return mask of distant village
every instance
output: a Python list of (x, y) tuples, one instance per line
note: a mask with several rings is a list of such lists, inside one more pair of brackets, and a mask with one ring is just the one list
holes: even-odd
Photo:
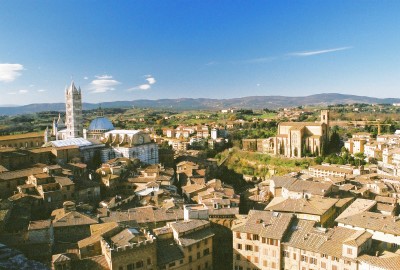
[[(199, 270), (218, 269), (253, 270), (258, 269), (345, 270), (400, 269), (400, 209), (398, 203), (400, 195), (400, 131), (381, 134), (387, 123), (365, 120), (348, 125), (368, 125), (377, 127), (377, 135), (370, 132), (357, 132), (338, 142), (339, 152), (331, 155), (346, 162), (351, 156), (353, 163), (336, 164), (323, 159), (305, 168), (281, 175), (272, 171), (262, 177), (241, 174), (241, 187), (226, 180), (225, 163), (233, 146), (229, 133), (235, 128), (239, 130), (251, 121), (232, 118), (221, 123), (188, 125), (182, 124), (161, 129), (158, 134), (149, 127), (142, 129), (117, 129), (100, 108), (88, 126), (84, 126), (82, 112), (82, 91), (72, 83), (65, 90), (65, 119), (59, 114), (44, 132), (25, 133), (0, 136), (0, 269), (110, 269), (123, 270), (146, 269), (182, 269)], [(289, 160), (308, 158), (316, 160), (324, 154), (332, 142), (333, 127), (344, 124), (331, 118), (331, 109), (321, 108), (315, 121), (297, 121), (304, 113), (299, 110), (281, 110), (278, 117), (286, 120), (278, 122), (275, 135), (267, 138), (245, 138), (240, 141), (240, 151), (285, 158)], [(200, 154), (199, 150), (205, 145), (210, 149), (219, 149), (228, 153), (224, 160)], [(222, 114), (235, 113), (234, 108), (220, 110)]]

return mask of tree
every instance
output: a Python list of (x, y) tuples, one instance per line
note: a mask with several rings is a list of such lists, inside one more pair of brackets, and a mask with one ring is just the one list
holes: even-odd
[(360, 152), (355, 154), (354, 155), (356, 165), (361, 166), (359, 165), (363, 165), (365, 164), (365, 160), (366, 156), (365, 157), (364, 153)]
[(339, 134), (335, 131), (331, 134), (329, 144), (329, 152), (332, 153), (339, 153), (342, 146), (342, 142), (341, 142)]

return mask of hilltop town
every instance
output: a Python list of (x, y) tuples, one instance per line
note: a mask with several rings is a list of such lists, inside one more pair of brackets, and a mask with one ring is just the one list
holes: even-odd
[(337, 105), (254, 110), (239, 108), (229, 108), (211, 111), (179, 111), (130, 108), (82, 110), (82, 90), (72, 82), (65, 90), (65, 111), (1, 117), (0, 122), (0, 242), (0, 268), (25, 267), (32, 269), (169, 269), (320, 269), (339, 270), (362, 269), (400, 269), (400, 224), (398, 199), (400, 195), (400, 125), (397, 118), (398, 104), (365, 104)]

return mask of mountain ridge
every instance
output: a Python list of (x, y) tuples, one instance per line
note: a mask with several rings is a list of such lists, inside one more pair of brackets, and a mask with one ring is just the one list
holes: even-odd
[[(187, 109), (201, 109), (218, 110), (226, 108), (235, 108), (258, 109), (266, 108), (273, 109), (288, 107), (310, 105), (320, 105), (324, 106), (336, 104), (369, 103), (367, 104), (387, 104), (400, 103), (400, 98), (379, 98), (364, 96), (351, 95), (335, 93), (322, 93), (305, 96), (282, 96), (278, 95), (264, 96), (249, 96), (238, 98), (217, 99), (207, 98), (188, 98), (166, 99), (148, 100), (150, 99), (142, 99), (130, 101), (118, 101), (95, 103), (83, 103), (83, 110), (97, 109), (100, 105), (104, 108), (139, 107), (137, 108), (158, 108), (182, 110)], [(27, 105), (15, 106), (0, 106), (0, 115), (10, 115), (32, 113), (47, 111), (65, 111), (65, 103), (36, 103)]]

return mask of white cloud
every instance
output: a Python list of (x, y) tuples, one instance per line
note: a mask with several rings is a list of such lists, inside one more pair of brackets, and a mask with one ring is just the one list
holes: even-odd
[(90, 79), (86, 76), (82, 79), (86, 80)]
[(272, 61), (276, 59), (277, 57), (272, 56), (270, 57), (263, 57), (251, 59), (249, 59), (242, 62), (252, 64), (255, 63), (253, 64), (260, 63), (267, 63)]
[(312, 51), (296, 52), (290, 53), (287, 55), (293, 56), (297, 56), (301, 57), (317, 55), (322, 54), (334, 52), (346, 50), (353, 48), (351, 47), (341, 47), (337, 48), (321, 50)]
[(105, 75), (102, 75), (94, 76), (98, 79), (112, 79), (113, 77), (109, 75), (103, 74)]
[(7, 93), (10, 95), (25, 94), (29, 92), (29, 90), (23, 89), (20, 90), (12, 92)]
[(134, 87), (131, 88), (127, 90), (129, 91), (143, 90), (147, 90), (151, 88), (151, 85), (147, 84), (144, 84)]
[(93, 80), (90, 84), (90, 88), (92, 93), (103, 93), (109, 91), (114, 91), (116, 86), (122, 83), (118, 81), (113, 79), (113, 77), (109, 75), (102, 75), (100, 76), (94, 76), (98, 79)]
[(152, 87), (148, 84), (143, 84), (137, 87), (141, 90), (147, 90), (151, 88)]
[(37, 92), (46, 92), (46, 90), (44, 89), (41, 89), (37, 90)]
[(150, 89), (152, 85), (156, 83), (156, 79), (151, 75), (144, 75), (145, 79), (147, 82), (147, 83), (136, 86), (128, 89), (127, 91), (145, 90), (149, 90)]
[(156, 81), (154, 77), (149, 77), (147, 79), (146, 77), (146, 81), (149, 82), (147, 83), (151, 85), (156, 83)]
[(24, 69), (23, 65), (19, 64), (15, 64), (3, 63), (5, 64), (0, 64), (0, 82), (11, 82), (21, 75), (21, 73), (20, 71), (24, 70)]

